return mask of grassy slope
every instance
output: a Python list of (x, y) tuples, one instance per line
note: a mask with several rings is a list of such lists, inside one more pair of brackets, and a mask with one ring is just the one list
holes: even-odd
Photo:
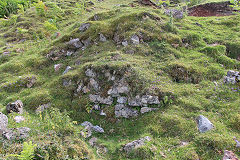
[[(127, 159), (126, 155), (119, 151), (121, 145), (147, 135), (154, 139), (145, 147), (141, 148), (128, 158), (134, 159), (221, 159), (224, 149), (232, 150), (238, 153), (232, 137), (240, 137), (239, 130), (240, 116), (238, 109), (240, 105), (239, 92), (232, 92), (229, 88), (234, 86), (219, 85), (217, 88), (212, 81), (216, 81), (221, 85), (221, 79), (229, 69), (239, 69), (240, 63), (234, 59), (240, 46), (239, 31), (240, 15), (225, 17), (214, 17), (204, 18), (186, 17), (181, 20), (174, 20), (174, 27), (169, 29), (168, 23), (170, 19), (160, 10), (138, 6), (133, 8), (126, 6), (118, 7), (119, 1), (110, 0), (100, 3), (96, 3), (93, 10), (80, 16), (72, 13), (74, 5), (63, 5), (68, 14), (57, 22), (61, 36), (56, 39), (45, 38), (37, 40), (33, 39), (28, 32), (21, 35), (15, 33), (16, 27), (21, 23), (26, 24), (31, 21), (30, 29), (35, 33), (44, 33), (50, 35), (44, 28), (42, 24), (47, 18), (37, 16), (34, 9), (30, 9), (22, 16), (24, 20), (13, 25), (1, 28), (0, 35), (11, 34), (6, 38), (0, 37), (0, 53), (6, 50), (5, 42), (14, 38), (29, 38), (25, 43), (10, 43), (11, 56), (0, 59), (0, 82), (3, 86), (17, 81), (20, 76), (37, 76), (37, 82), (32, 89), (22, 88), (1, 89), (0, 96), (0, 105), (3, 110), (7, 103), (21, 99), (29, 113), (30, 119), (36, 118), (32, 112), (38, 105), (50, 102), (57, 108), (66, 109), (70, 112), (72, 118), (80, 123), (86, 120), (102, 126), (106, 133), (102, 135), (96, 135), (101, 143), (106, 146), (110, 151), (100, 159)], [(166, 95), (170, 95), (175, 98), (172, 104), (162, 106), (159, 111), (141, 116), (136, 119), (121, 119), (116, 124), (116, 119), (110, 115), (104, 118), (95, 113), (89, 115), (84, 108), (88, 106), (86, 94), (80, 98), (72, 96), (72, 88), (62, 88), (62, 78), (81, 79), (83, 76), (84, 68), (89, 65), (100, 68), (106, 65), (115, 68), (119, 68), (130, 65), (137, 74), (137, 78), (143, 79), (146, 88), (153, 86), (158, 89), (152, 92), (160, 91)], [(140, 32), (146, 37), (145, 43), (138, 46), (118, 47), (110, 40), (103, 43), (99, 42), (97, 46), (93, 45), (81, 52), (75, 57), (63, 58), (55, 63), (64, 63), (60, 73), (55, 73), (53, 68), (54, 62), (48, 60), (45, 56), (52, 47), (64, 46), (64, 43), (72, 37), (80, 37), (85, 38), (89, 36), (96, 41), (98, 33), (102, 33), (110, 39), (116, 30), (117, 25), (122, 36), (127, 37)], [(201, 114), (209, 118), (215, 126), (215, 130), (202, 134), (197, 131), (195, 118)], [(83, 34), (78, 33), (77, 29), (81, 23), (86, 21), (96, 13), (100, 13), (100, 21), (91, 21), (91, 26), (88, 32)], [(74, 66), (74, 70), (63, 76), (61, 74), (67, 65)], [(111, 57), (117, 54), (121, 56), (122, 61), (113, 61)], [(178, 147), (182, 141), (188, 141), (189, 145), (182, 147)], [(78, 66), (73, 65), (78, 58), (82, 64)], [(106, 108), (105, 112), (111, 113), (113, 106)], [(132, 55), (125, 53), (131, 49), (136, 52)], [(159, 18), (157, 20), (145, 15), (145, 13)], [(28, 123), (22, 125), (30, 125), (33, 129), (39, 127)], [(32, 140), (36, 139), (37, 133), (33, 133)], [(182, 73), (177, 68), (181, 68), (186, 72)], [(128, 0), (120, 2), (128, 5)], [(195, 24), (201, 24), (202, 28)], [(167, 156), (163, 158), (162, 154)]]

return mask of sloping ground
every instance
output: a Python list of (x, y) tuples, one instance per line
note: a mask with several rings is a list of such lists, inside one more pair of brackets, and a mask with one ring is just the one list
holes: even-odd
[[(222, 159), (224, 150), (231, 150), (238, 154), (233, 137), (240, 138), (239, 129), (240, 117), (238, 111), (240, 104), (238, 84), (231, 85), (223, 83), (223, 78), (229, 70), (239, 70), (240, 66), (238, 59), (239, 55), (240, 39), (239, 25), (240, 15), (234, 15), (227, 17), (186, 17), (176, 20), (164, 15), (164, 10), (147, 7), (128, 4), (133, 2), (112, 0), (94, 3), (88, 7), (89, 12), (82, 15), (74, 14), (72, 8), (62, 8), (68, 14), (57, 22), (58, 30), (51, 32), (42, 25), (51, 18), (38, 16), (33, 8), (19, 18), (28, 19), (32, 22), (25, 34), (24, 29), (20, 34), (15, 32), (17, 28), (24, 21), (17, 21), (1, 29), (0, 53), (0, 105), (3, 111), (7, 104), (18, 99), (22, 100), (26, 111), (27, 120), (19, 125), (13, 122), (13, 116), (9, 115), (10, 122), (9, 127), (29, 126), (33, 131), (28, 139), (39, 145), (34, 156), (39, 159), (60, 159), (69, 154), (74, 159), (80, 159), (84, 157), (102, 159)], [(69, 119), (64, 119), (67, 123), (62, 124), (61, 118), (66, 116), (55, 111), (51, 111), (50, 114), (60, 116), (51, 122), (57, 125), (46, 125), (49, 121), (35, 114), (35, 110), (41, 105), (51, 103), (51, 108), (58, 108), (62, 111), (67, 110), (71, 118), (79, 124), (86, 120), (105, 129), (103, 134), (93, 133), (98, 139), (97, 143), (102, 147), (91, 148), (85, 144), (79, 135), (69, 134), (73, 130), (82, 129), (79, 125), (75, 126)], [(148, 136), (152, 138), (150, 142), (130, 153), (123, 152), (122, 146), (132, 141)], [(205, 133), (199, 133), (195, 119), (200, 115), (205, 115), (213, 124), (215, 128)], [(0, 154), (19, 153), (21, 142), (12, 142), (4, 141), (1, 145), (6, 147), (0, 150)], [(146, 106), (157, 110), (149, 113), (141, 114), (140, 111)], [(99, 110), (92, 110), (97, 104), (107, 116), (101, 116)], [(120, 104), (119, 97), (125, 97), (128, 101)], [(48, 138), (40, 138), (46, 134)], [(38, 36), (31, 36), (34, 32)], [(148, 97), (155, 97), (154, 101)], [(68, 128), (69, 123), (72, 127)]]

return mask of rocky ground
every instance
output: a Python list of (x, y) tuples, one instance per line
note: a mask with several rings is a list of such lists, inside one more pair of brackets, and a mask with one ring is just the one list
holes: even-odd
[(173, 1), (160, 4), (156, 1), (144, 0), (135, 1), (123, 0), (104, 0), (88, 1), (84, 4), (70, 0), (58, 0), (54, 2), (47, 1), (43, 3), (39, 2), (22, 13), (0, 20), (0, 135), (0, 158), (5, 159), (12, 158), (9, 154), (21, 154), (24, 142), (32, 142), (34, 150), (33, 159), (170, 159), (188, 160), (209, 159), (237, 160), (239, 155), (240, 140), (240, 116), (239, 112), (240, 102), (240, 52), (240, 16), (237, 10), (230, 8), (230, 2), (205, 2), (199, 5), (186, 7), (186, 3)]

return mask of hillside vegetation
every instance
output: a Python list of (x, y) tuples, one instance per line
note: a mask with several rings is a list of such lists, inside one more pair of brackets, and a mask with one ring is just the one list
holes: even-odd
[[(146, 5), (130, 0), (94, 0), (90, 1), (70, 0), (46, 0), (42, 1), (22, 1), (15, 5), (19, 8), (9, 13), (0, 12), (0, 50), (0, 111), (8, 117), (8, 128), (28, 127), (30, 131), (28, 136), (21, 138), (22, 134), (15, 136), (19, 138), (7, 139), (5, 131), (1, 131), (2, 123), (0, 117), (0, 149), (0, 159), (21, 159), (21, 155), (25, 155), (24, 159), (93, 159), (121, 160), (129, 159), (203, 160), (218, 160), (223, 158), (225, 150), (234, 152), (236, 156), (240, 156), (237, 139), (240, 139), (240, 83), (236, 75), (236, 83), (227, 83), (231, 72), (240, 70), (240, 14), (236, 12), (227, 16), (196, 17), (187, 15), (187, 11), (182, 12), (183, 2), (171, 2), (164, 8), (157, 5)], [(205, 116), (214, 126), (204, 133), (199, 131), (197, 119), (201, 115)], [(7, 105), (21, 99), (23, 106), (23, 113), (8, 113)], [(180, 19), (167, 11), (171, 9), (179, 9), (183, 14)], [(139, 140), (139, 146), (129, 150), (125, 145), (135, 140)], [(24, 120), (18, 124), (15, 119), (16, 116), (23, 116)], [(94, 127), (87, 123), (81, 124), (86, 121), (91, 122)], [(27, 157), (26, 149), (31, 156)], [(199, 3), (193, 1), (191, 5)], [(203, 4), (211, 1), (204, 1)]]

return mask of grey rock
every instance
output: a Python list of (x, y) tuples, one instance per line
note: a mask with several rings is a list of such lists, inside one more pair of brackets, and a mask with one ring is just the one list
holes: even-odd
[(238, 160), (237, 156), (231, 151), (225, 150), (224, 151), (224, 155), (222, 160)]
[(128, 46), (128, 41), (126, 40), (125, 39), (122, 43), (122, 44), (124, 47)]
[(67, 44), (69, 49), (75, 49), (75, 50), (80, 48), (84, 46), (83, 45), (79, 39), (80, 38), (78, 38), (70, 40)]
[(107, 98), (99, 97), (97, 98), (99, 99), (97, 99), (99, 103), (104, 104), (111, 105), (113, 102), (113, 98), (109, 96)]
[(102, 43), (103, 42), (107, 41), (107, 39), (101, 32), (99, 35), (99, 39)]
[(131, 38), (132, 43), (136, 45), (138, 45), (140, 42), (140, 40), (138, 36), (137, 35), (133, 35)]
[(26, 119), (22, 116), (15, 116), (14, 120), (15, 120), (16, 123), (19, 123), (25, 120)]
[(118, 97), (117, 100), (118, 103), (122, 104), (126, 104), (127, 102), (127, 97)]
[(129, 85), (124, 81), (126, 80), (122, 79), (119, 81), (115, 81), (113, 87), (110, 88), (110, 90), (108, 90), (108, 95), (111, 95), (113, 97), (117, 97), (121, 94), (127, 94), (129, 91)]
[(85, 73), (86, 75), (86, 76), (94, 78), (96, 75), (96, 73), (91, 69), (87, 69)]
[(85, 94), (91, 91), (90, 90), (88, 87), (84, 86), (82, 89), (83, 93)]
[(145, 95), (143, 96), (142, 97), (142, 103), (145, 104), (160, 104), (160, 102), (158, 96)]
[(234, 70), (230, 70), (227, 72), (227, 76), (230, 77), (234, 77), (239, 74), (237, 73), (239, 72), (232, 71)]
[(90, 101), (94, 103), (98, 103), (98, 100), (100, 96), (99, 95), (95, 95), (91, 94), (89, 96)]
[(35, 83), (36, 81), (36, 77), (34, 75), (33, 77), (29, 77), (27, 78), (27, 82), (26, 86), (27, 88), (31, 88)]
[(63, 82), (63, 86), (66, 87), (70, 86), (72, 84), (72, 80), (68, 80), (64, 79)]
[(147, 136), (143, 138), (141, 138), (138, 140), (136, 140), (126, 144), (125, 146), (124, 144), (123, 150), (128, 153), (129, 153), (135, 149), (136, 149), (145, 145), (145, 142), (150, 141), (151, 141), (151, 138)]
[(93, 125), (92, 130), (98, 133), (104, 133), (104, 129), (97, 125), (95, 126), (94, 127)]
[(118, 104), (116, 105), (115, 106), (115, 115), (117, 118), (120, 117), (128, 118), (133, 117), (137, 117), (138, 115), (138, 111), (136, 110), (130, 109), (132, 108), (127, 107), (123, 104)]
[(89, 38), (87, 39), (82, 41), (82, 42), (84, 45), (82, 49), (84, 50), (85, 49), (91, 44), (91, 39)]
[(69, 72), (72, 68), (73, 67), (67, 66), (64, 72), (63, 71), (63, 75)]
[(58, 72), (62, 66), (62, 64), (55, 64), (54, 67), (55, 72)]
[(212, 129), (213, 129), (213, 125), (207, 118), (202, 115), (201, 114), (198, 118), (197, 116), (197, 121), (199, 132), (202, 133), (206, 132)]
[(43, 104), (38, 107), (35, 112), (37, 113), (41, 113), (42, 112), (50, 107), (51, 107), (51, 103), (47, 103), (49, 104)]
[(1, 112), (0, 113), (0, 134), (1, 136), (1, 132), (7, 128), (8, 122), (8, 117), (4, 114)]
[(143, 114), (149, 112), (158, 110), (158, 108), (152, 108), (146, 107), (142, 107), (140, 112)]
[(89, 141), (90, 146), (94, 147), (96, 144), (98, 139), (96, 137), (92, 137)]
[(20, 127), (22, 128), (18, 128), (14, 129), (15, 128), (5, 130), (2, 135), (3, 135), (3, 137), (9, 140), (16, 140), (27, 139), (25, 138), (29, 137), (29, 133), (31, 129), (26, 127)]
[(128, 101), (128, 105), (130, 106), (134, 106), (134, 107), (138, 106), (142, 106), (142, 100), (140, 96), (136, 96), (135, 98), (129, 98)]
[(98, 111), (102, 108), (97, 104), (93, 106), (93, 110), (94, 110)]
[(81, 24), (80, 28), (79, 26), (79, 31), (84, 32), (90, 27), (90, 23), (84, 23), (82, 24)]
[(166, 11), (165, 9), (165, 14), (169, 16), (171, 16), (171, 14), (174, 18), (178, 19), (182, 19), (184, 14), (183, 15), (183, 11), (175, 9), (167, 9)]
[(106, 113), (103, 112), (105, 111), (101, 110), (100, 115), (102, 116), (106, 116)]
[(21, 100), (18, 100), (13, 103), (9, 103), (6, 107), (7, 113), (10, 113), (15, 112), (21, 114), (23, 113), (23, 104)]
[(225, 76), (224, 79), (224, 83), (231, 84), (235, 84), (236, 82), (236, 78), (234, 77), (229, 77)]
[(90, 79), (90, 84), (96, 92), (97, 91), (98, 91), (100, 87), (99, 87), (98, 83), (95, 79), (91, 78)]
[(83, 83), (81, 83), (78, 85), (77, 92), (78, 93), (80, 93), (83, 88)]
[(70, 56), (73, 55), (75, 51), (71, 50), (67, 50), (66, 55), (66, 56)]
[(93, 126), (91, 122), (86, 121), (82, 123), (81, 126), (88, 127), (92, 128)]

